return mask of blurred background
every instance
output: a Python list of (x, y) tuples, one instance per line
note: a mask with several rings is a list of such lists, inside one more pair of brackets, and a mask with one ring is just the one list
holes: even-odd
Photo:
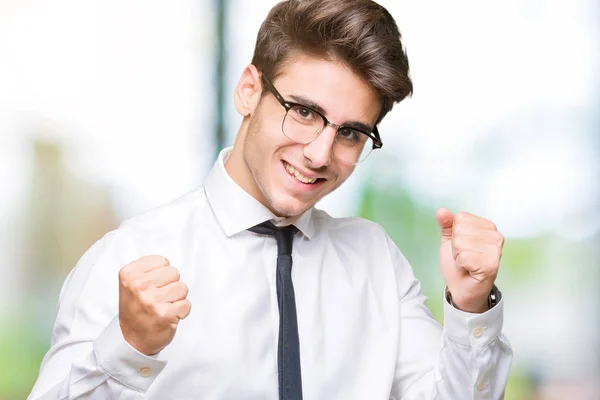
[[(430, 300), (429, 306), (440, 320), (442, 284), (436, 256), (439, 236), (434, 214), (438, 207), (469, 211), (493, 220), (507, 237), (498, 284), (506, 297), (505, 330), (515, 353), (506, 399), (600, 399), (600, 72), (600, 6), (596, 0), (415, 1), (381, 0), (398, 22), (408, 51), (415, 88), (414, 96), (397, 106), (379, 127), (385, 145), (358, 168), (353, 178), (319, 205), (334, 216), (359, 215), (382, 224), (411, 262)], [(201, 185), (220, 148), (232, 144), (241, 118), (234, 111), (231, 93), (244, 66), (250, 61), (258, 27), (275, 1), (111, 0), (0, 0), (0, 367), (0, 400), (26, 398), (36, 378), (41, 360), (48, 348), (62, 281), (91, 244), (126, 218), (171, 200)]]

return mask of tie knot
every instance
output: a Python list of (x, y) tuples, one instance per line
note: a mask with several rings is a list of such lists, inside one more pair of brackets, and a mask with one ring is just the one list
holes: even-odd
[(248, 230), (255, 233), (274, 236), (277, 243), (278, 255), (282, 255), (286, 254), (291, 255), (292, 251), (293, 239), (297, 229), (294, 225), (290, 225), (280, 228), (276, 227), (271, 221), (267, 221), (248, 229)]

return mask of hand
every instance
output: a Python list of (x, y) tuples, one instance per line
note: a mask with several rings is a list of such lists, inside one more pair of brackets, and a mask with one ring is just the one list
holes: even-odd
[(453, 304), (458, 308), (467, 312), (480, 313), (488, 310), (488, 297), (492, 288), (497, 275), (504, 242), (504, 237), (497, 229), (494, 223), (486, 219), (461, 211), (454, 216), (448, 209), (437, 209), (436, 216), (437, 222), (441, 229), (440, 262), (441, 271), (452, 297)]
[(163, 349), (173, 340), (179, 321), (189, 315), (191, 308), (190, 302), (186, 299), (188, 292), (187, 285), (179, 280), (180, 276), (178, 270), (171, 266), (166, 258), (159, 256), (146, 256), (123, 267), (119, 273), (119, 319), (121, 330), (126, 341), (139, 352), (146, 355), (155, 355)]

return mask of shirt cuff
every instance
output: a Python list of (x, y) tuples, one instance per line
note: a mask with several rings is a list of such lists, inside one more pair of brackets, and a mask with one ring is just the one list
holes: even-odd
[(470, 313), (459, 310), (448, 303), (444, 295), (444, 320), (443, 329), (444, 335), (458, 343), (467, 346), (477, 349), (483, 348), (487, 346), (497, 338), (501, 333), (503, 325), (503, 311), (504, 299), (502, 295), (499, 302), (492, 309), (480, 314)]
[(124, 385), (140, 392), (145, 393), (166, 365), (168, 361), (157, 360), (155, 356), (147, 356), (139, 352), (128, 343), (127, 343), (122, 334), (120, 327), (118, 314), (94, 342), (94, 351), (99, 366), (106, 374), (120, 382)]

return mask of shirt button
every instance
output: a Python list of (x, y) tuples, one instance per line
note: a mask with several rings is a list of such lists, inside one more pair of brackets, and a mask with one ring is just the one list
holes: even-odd
[(480, 326), (477, 326), (473, 331), (472, 333), (474, 337), (478, 338), (483, 334), (484, 328)]
[(486, 385), (483, 383), (479, 383), (477, 386), (477, 390), (479, 391), (483, 391), (485, 389)]
[(147, 367), (144, 367), (139, 370), (140, 376), (145, 378), (150, 376), (151, 372), (151, 369)]

